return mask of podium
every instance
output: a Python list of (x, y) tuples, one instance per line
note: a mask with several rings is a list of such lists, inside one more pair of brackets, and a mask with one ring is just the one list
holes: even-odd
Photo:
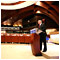
[(32, 33), (32, 38), (31, 47), (33, 55), (37, 56), (40, 55), (41, 55), (40, 46), (40, 36), (34, 33), (33, 35)]

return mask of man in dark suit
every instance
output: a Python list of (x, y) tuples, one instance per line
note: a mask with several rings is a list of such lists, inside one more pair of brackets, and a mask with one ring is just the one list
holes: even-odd
[(46, 28), (44, 23), (42, 23), (42, 20), (38, 20), (38, 30), (41, 30), (43, 32), (39, 33), (40, 37), (40, 50), (42, 50), (42, 42), (44, 45), (43, 53), (44, 52), (48, 51), (47, 50), (46, 38)]

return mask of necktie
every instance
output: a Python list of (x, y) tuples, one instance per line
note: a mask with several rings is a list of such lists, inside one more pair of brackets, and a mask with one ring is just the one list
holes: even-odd
[(40, 29), (40, 24), (39, 27)]

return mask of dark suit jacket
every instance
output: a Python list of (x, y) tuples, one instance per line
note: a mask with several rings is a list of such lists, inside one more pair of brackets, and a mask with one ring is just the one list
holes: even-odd
[(46, 28), (44, 23), (43, 22), (40, 26), (40, 29), (38, 25), (38, 30), (42, 30), (45, 34), (46, 31)]
[(40, 40), (44, 42), (45, 40), (46, 42), (46, 34), (47, 36), (46, 32), (46, 28), (44, 23), (43, 22), (40, 26), (40, 29), (38, 25), (38, 30), (42, 30), (43, 32), (39, 34), (41, 38)]

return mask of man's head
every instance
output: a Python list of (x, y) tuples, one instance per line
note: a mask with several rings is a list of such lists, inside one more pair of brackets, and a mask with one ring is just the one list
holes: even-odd
[(41, 24), (42, 22), (42, 20), (38, 20), (38, 24)]

